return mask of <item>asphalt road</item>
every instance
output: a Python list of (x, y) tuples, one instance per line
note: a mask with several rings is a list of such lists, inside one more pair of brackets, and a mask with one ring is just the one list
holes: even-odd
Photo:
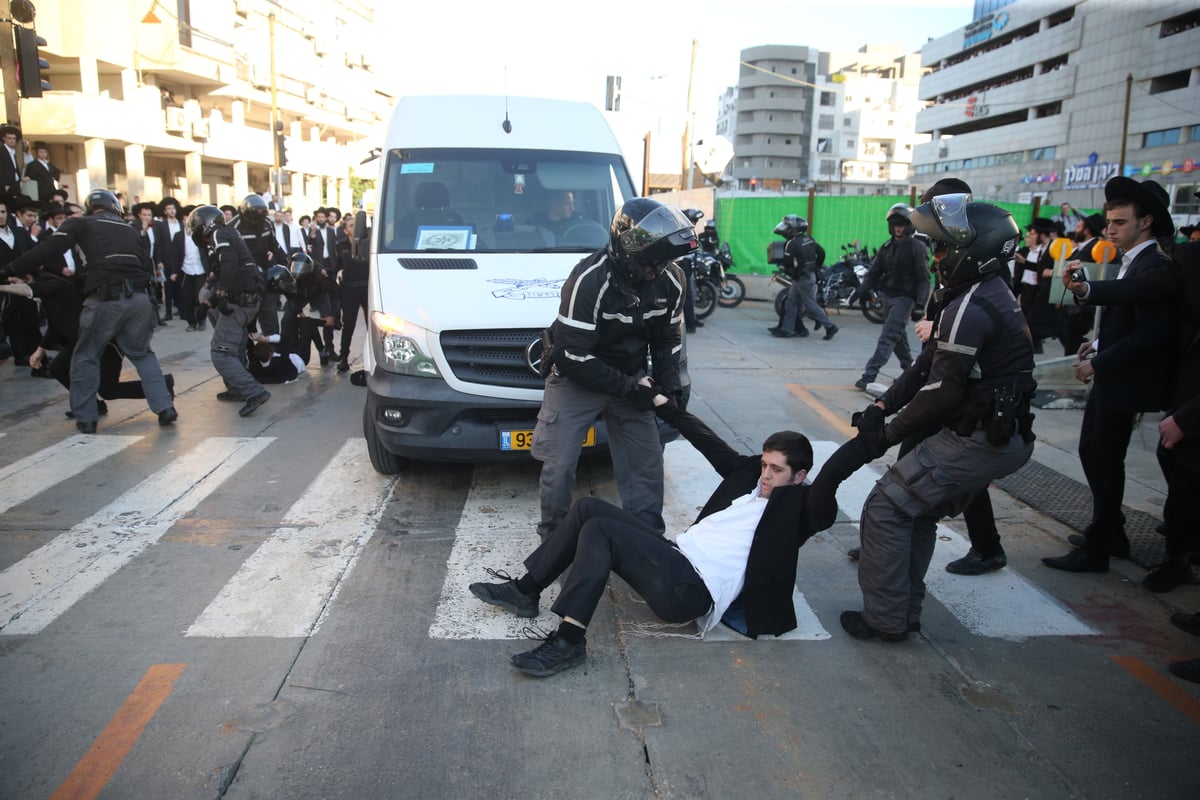
[[(62, 388), (4, 364), (0, 372), (0, 798), (816, 798), (1193, 798), (1200, 783), (1200, 686), (1178, 682), (1164, 670), (1169, 659), (1200, 656), (1200, 642), (1166, 623), (1172, 608), (1200, 609), (1196, 585), (1157, 597), (1137, 585), (1144, 570), (1120, 561), (1108, 575), (1072, 576), (1045, 569), (1038, 558), (1067, 551), (1062, 524), (993, 490), (1010, 567), (979, 579), (950, 576), (941, 566), (966, 548), (956, 520), (942, 527), (921, 634), (900, 645), (855, 641), (840, 631), (838, 613), (861, 607), (855, 569), (844, 551), (856, 543), (858, 508), (879, 469), (865, 468), (840, 490), (841, 520), (801, 549), (796, 601), (801, 627), (779, 640), (748, 641), (724, 631), (701, 642), (662, 628), (616, 578), (590, 630), (587, 666), (541, 681), (515, 673), (506, 658), (528, 647), (519, 625), (465, 592), (490, 567), (519, 572), (519, 559), (536, 543), (537, 465), (415, 465), (393, 480), (376, 475), (367, 461), (360, 428), (364, 393), (330, 368), (314, 367), (248, 419), (212, 398), (221, 386), (208, 361), (207, 334), (185, 332), (177, 322), (157, 335), (154, 346), (177, 381), (179, 422), (163, 430), (140, 401), (113, 401), (96, 437), (76, 437)], [(735, 310), (720, 309), (689, 342), (693, 409), (748, 454), (778, 428), (802, 429), (824, 454), (845, 439), (845, 421), (866, 399), (853, 388), (880, 329), (855, 312), (836, 318), (842, 329), (833, 341), (772, 339), (769, 303), (748, 301)], [(667, 446), (668, 513), (673, 529), (686, 525), (717, 479), (682, 441)], [(1040, 413), (1036, 460), (1070, 473), (1079, 412)], [(1153, 512), (1162, 502), (1149, 449), (1135, 437), (1127, 502)], [(606, 459), (588, 457), (578, 491), (616, 498)]]

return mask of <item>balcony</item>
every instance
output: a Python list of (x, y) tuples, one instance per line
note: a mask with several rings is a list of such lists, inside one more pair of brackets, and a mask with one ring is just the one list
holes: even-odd
[[(979, 93), (977, 105), (985, 105), (992, 114), (1007, 113), (1020, 108), (1031, 108), (1057, 100), (1067, 100), (1073, 96), (1077, 66), (1069, 65), (1042, 75), (1036, 75), (1029, 79)], [(967, 99), (963, 98), (954, 102), (925, 108), (917, 113), (915, 130), (919, 132), (930, 132), (960, 125), (972, 118), (967, 116)]]
[[(1019, 151), (1031, 148), (1065, 144), (1070, 117), (1069, 111), (1058, 115), (961, 135), (939, 141), (932, 141), (914, 146), (912, 164), (926, 164)], [(946, 152), (945, 156), (939, 154), (943, 144)]]

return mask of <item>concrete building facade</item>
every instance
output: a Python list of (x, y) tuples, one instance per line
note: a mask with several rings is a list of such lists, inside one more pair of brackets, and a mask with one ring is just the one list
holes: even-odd
[(910, 157), (918, 140), (912, 124), (918, 109), (919, 56), (892, 47), (868, 45), (853, 53), (833, 53), (802, 46), (768, 45), (743, 50), (738, 86), (720, 97), (717, 130), (735, 144), (731, 172), (738, 189), (805, 191), (814, 187), (818, 192), (856, 195), (901, 193), (908, 190)]
[(1170, 191), (1177, 223), (1195, 219), (1200, 207), (1194, 197), (1200, 178), (1195, 169), (1200, 150), (1200, 7), (1182, 0), (1019, 0), (1005, 6), (980, 8), (973, 23), (929, 42), (922, 50), (922, 60), (929, 70), (920, 83), (919, 97), (929, 104), (917, 117), (917, 130), (931, 135), (930, 141), (915, 148), (914, 169), (918, 185), (949, 174), (965, 179), (982, 198), (1025, 203), (1036, 194), (1052, 205), (1067, 202), (1080, 208), (1099, 208), (1104, 203), (1103, 184), (1115, 174), (1156, 179)]
[(276, 143), (272, 111), (285, 138), (286, 163), (280, 174), (281, 202), (295, 206), (297, 216), (321, 205), (351, 206), (350, 174), (394, 100), (372, 68), (372, 6), (362, 0), (294, 0), (285, 5), (265, 0), (176, 0), (117, 5), (75, 0), (38, 0), (37, 33), (45, 39), (52, 89), (39, 98), (20, 99), (20, 124), (26, 141), (45, 140), (74, 200), (96, 187), (122, 190), (128, 201), (173, 196), (186, 203), (237, 203), (248, 193), (272, 190)]

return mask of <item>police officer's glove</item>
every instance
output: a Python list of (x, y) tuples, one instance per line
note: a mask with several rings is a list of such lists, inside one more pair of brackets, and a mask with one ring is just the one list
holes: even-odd
[(233, 314), (235, 308), (229, 303), (228, 298), (222, 297), (219, 302), (217, 309), (221, 314), (227, 316)]
[(638, 384), (630, 394), (629, 398), (635, 407), (640, 411), (653, 411), (655, 407), (654, 399), (663, 393), (656, 387)]
[(924, 309), (918, 308), (914, 308), (910, 315), (911, 321), (915, 323), (923, 320), (925, 316), (925, 312)]
[(851, 425), (856, 428), (862, 433), (883, 431), (885, 424), (885, 412), (877, 405), (872, 403), (860, 412), (853, 412), (851, 419)]

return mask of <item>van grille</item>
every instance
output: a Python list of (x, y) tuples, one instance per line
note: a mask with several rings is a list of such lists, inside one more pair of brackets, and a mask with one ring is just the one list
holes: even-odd
[(544, 388), (544, 380), (531, 369), (527, 360), (527, 350), (532, 343), (540, 339), (540, 329), (504, 329), (500, 330), (466, 330), (446, 331), (441, 334), (440, 341), (444, 355), (455, 377), (464, 382), (486, 385), (540, 390)]
[(419, 270), (478, 270), (477, 262), (470, 258), (398, 258), (400, 265), (406, 269)]

